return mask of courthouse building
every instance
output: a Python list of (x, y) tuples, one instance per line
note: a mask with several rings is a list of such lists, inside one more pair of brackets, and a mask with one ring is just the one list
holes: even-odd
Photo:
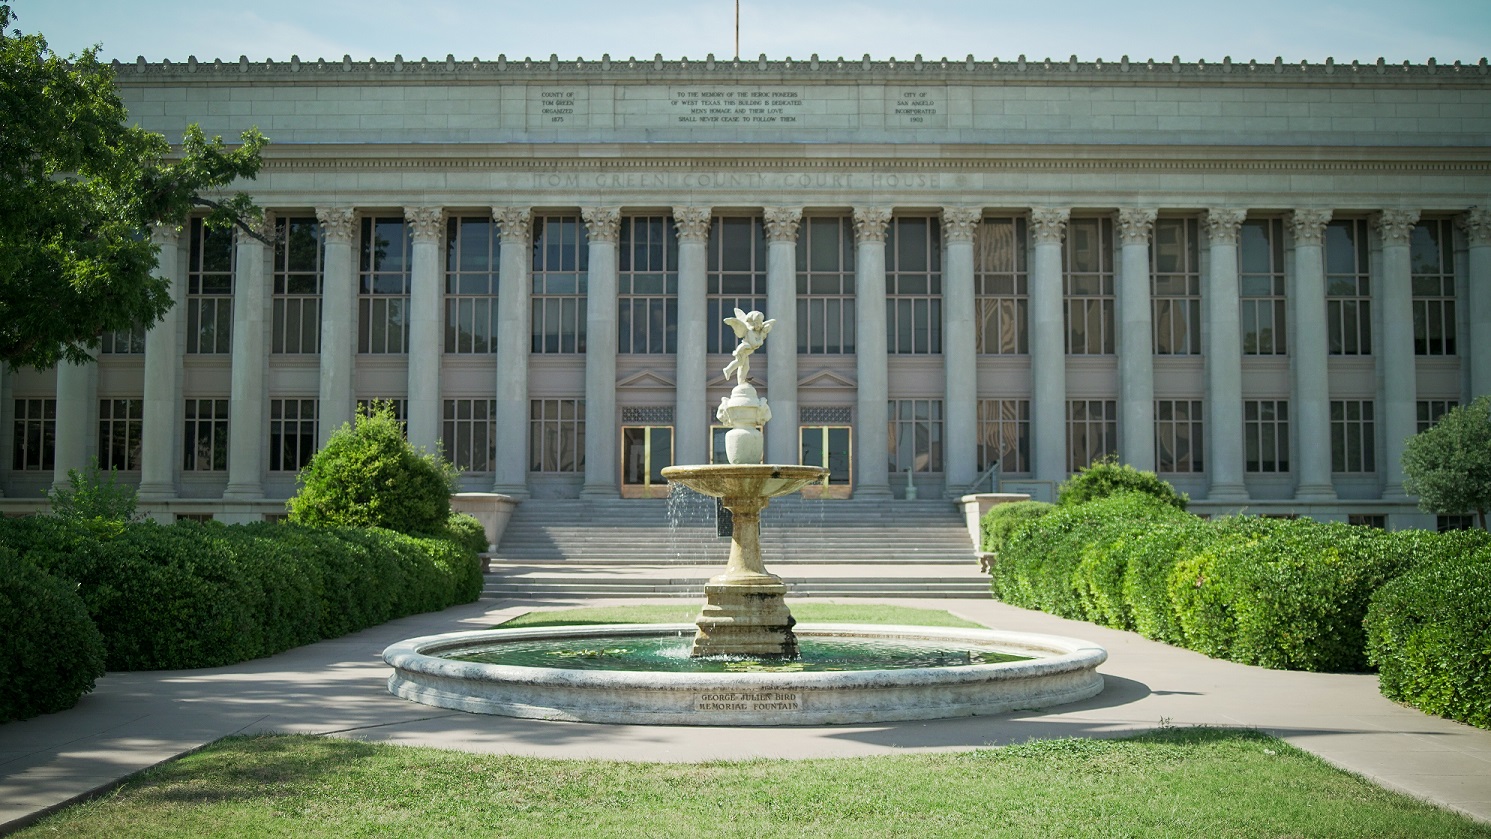
[(996, 486), (1046, 497), (1067, 475), (1105, 453), (1160, 475), (1191, 495), (1197, 512), (1248, 511), (1433, 527), (1404, 492), (1400, 459), (1406, 438), (1491, 385), (1491, 74), (1479, 64), (961, 60), (464, 60), (140, 61), (116, 67), (132, 120), (176, 138), (190, 121), (231, 139), (253, 124), (272, 139), (260, 178), (245, 187), (269, 213), (272, 244), (188, 225), (154, 232), (177, 305), (146, 333), (106, 335), (95, 364), (2, 374), (0, 510), (29, 510), (58, 476), (95, 458), (138, 484), (143, 508), (159, 515), (247, 520), (282, 514), (299, 466), (364, 400), (392, 399), (415, 444), (437, 445), (463, 470), (463, 487), (531, 498), (657, 495), (660, 467), (719, 458), (714, 407), (730, 387), (721, 372), (736, 339), (721, 321), (736, 308), (761, 310), (777, 323), (751, 371), (776, 417), (766, 428), (768, 461), (828, 465), (826, 497), (903, 498), (910, 480), (922, 499)]

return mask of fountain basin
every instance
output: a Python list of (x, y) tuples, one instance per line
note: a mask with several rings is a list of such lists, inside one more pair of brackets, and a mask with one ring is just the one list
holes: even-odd
[(382, 658), (395, 669), (387, 684), (394, 695), (423, 704), (471, 712), (528, 718), (608, 723), (715, 726), (844, 724), (946, 718), (1036, 709), (1086, 699), (1102, 691), (1103, 677), (1095, 671), (1108, 654), (1093, 643), (1065, 637), (993, 630), (845, 624), (798, 625), (794, 630), (799, 637), (909, 640), (993, 647), (1034, 658), (1030, 660), (951, 667), (831, 672), (674, 673), (582, 670), (477, 663), (442, 658), (437, 655), (490, 646), (506, 640), (563, 639), (582, 644), (625, 643), (626, 638), (693, 633), (694, 624), (666, 624), (552, 627), (451, 633), (411, 639), (386, 648)]
[(768, 499), (798, 491), (808, 484), (821, 480), (827, 470), (822, 467), (778, 464), (716, 464), (712, 465), (664, 467), (661, 475), (670, 482), (681, 483), (704, 495), (728, 499)]

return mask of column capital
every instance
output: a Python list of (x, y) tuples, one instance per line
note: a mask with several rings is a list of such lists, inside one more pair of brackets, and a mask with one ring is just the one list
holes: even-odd
[(1064, 233), (1064, 229), (1069, 219), (1071, 212), (1069, 208), (1032, 208), (1030, 219), (1033, 234), (1036, 244), (1061, 244)]
[(1123, 208), (1118, 211), (1117, 224), (1120, 236), (1120, 240), (1123, 245), (1148, 245), (1153, 225), (1158, 213), (1154, 208)]
[(151, 242), (159, 246), (173, 246), (178, 243), (181, 233), (180, 225), (157, 223), (151, 226)]
[(513, 244), (526, 245), (530, 240), (532, 217), (531, 209), (527, 207), (503, 206), (493, 206), (492, 211), (494, 219), (499, 226), (501, 241), (505, 244)]
[(673, 208), (673, 216), (679, 241), (696, 241), (703, 242), (707, 241), (711, 227), (712, 215), (712, 208), (705, 206), (682, 206)]
[(1476, 207), (1457, 217), (1456, 224), (1466, 232), (1470, 246), (1491, 245), (1491, 208)]
[(331, 243), (350, 244), (352, 240), (355, 212), (353, 208), (347, 207), (332, 207), (315, 209), (316, 216), (322, 227), (324, 240)]
[(1237, 245), (1240, 227), (1246, 216), (1246, 210), (1230, 208), (1214, 208), (1208, 210), (1204, 218), (1204, 222), (1210, 242), (1214, 244)]
[(888, 207), (855, 207), (853, 211), (853, 221), (857, 243), (878, 242), (884, 242), (886, 227), (891, 219), (892, 209)]
[(412, 235), (414, 241), (438, 242), (441, 236), (444, 218), (443, 208), (430, 206), (418, 206), (414, 207), (406, 207), (404, 211), (406, 220), (411, 227)]
[(1288, 218), (1288, 224), (1297, 244), (1318, 246), (1322, 244), (1323, 233), (1326, 226), (1331, 220), (1333, 211), (1329, 209), (1308, 208), (1294, 210)]
[(274, 227), (272, 218), (266, 214), (259, 224), (250, 229), (240, 226), (236, 226), (232, 229), (235, 245), (258, 244), (266, 246), (273, 242)]
[(802, 209), (798, 207), (766, 207), (764, 211), (764, 225), (768, 242), (784, 242), (795, 243), (802, 216)]
[(611, 207), (590, 207), (581, 209), (581, 215), (587, 229), (587, 237), (590, 242), (605, 242), (616, 243), (619, 238), (619, 227), (621, 216), (619, 208)]
[(1420, 216), (1420, 211), (1416, 209), (1391, 208), (1382, 210), (1373, 217), (1373, 222), (1382, 238), (1384, 245), (1408, 246), (1413, 229)]
[(982, 219), (982, 208), (972, 207), (943, 207), (941, 216), (943, 242), (972, 242), (975, 230)]

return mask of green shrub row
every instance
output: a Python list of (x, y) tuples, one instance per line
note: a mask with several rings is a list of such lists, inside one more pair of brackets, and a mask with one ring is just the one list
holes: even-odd
[(69, 522), (52, 516), (0, 522), (0, 549), (8, 548), (43, 572), (73, 583), (102, 638), (109, 670), (179, 669), (226, 665), (337, 636), (403, 616), (472, 601), (479, 595), (482, 582), (476, 556), (466, 547), (441, 538), (420, 538), (377, 529), (315, 528), (289, 524), (224, 525), (183, 522), (167, 526), (154, 523)]
[(997, 553), (1014, 533), (1028, 522), (1038, 519), (1055, 509), (1054, 505), (1038, 501), (1021, 501), (996, 505), (986, 512), (980, 520), (981, 539), (980, 544), (983, 551)]
[(1465, 557), (1442, 556), (1424, 563), (1384, 586), (1372, 598), (1365, 622), (1369, 661), (1378, 668), (1381, 690), (1388, 698), (1411, 704), (1427, 712), (1459, 720), (1483, 728), (1491, 729), (1491, 548), (1484, 548)]
[(5, 673), (8, 683), (0, 695), (0, 723), (70, 708), (93, 687), (104, 671), (104, 642), (77, 593), (77, 585), (57, 578), (20, 557), (14, 550), (0, 545), (0, 659), (0, 672)]
[(1371, 597), (1387, 583), (1412, 568), (1464, 556), (1491, 541), (1483, 531), (1437, 534), (1420, 531), (1387, 532), (1342, 524), (1241, 517), (1204, 521), (1151, 496), (1124, 493), (1064, 507), (1018, 529), (996, 555), (991, 570), (991, 592), (1005, 602), (1123, 629), (1222, 658), (1274, 668), (1342, 672), (1367, 668), (1367, 646), (1363, 623)]

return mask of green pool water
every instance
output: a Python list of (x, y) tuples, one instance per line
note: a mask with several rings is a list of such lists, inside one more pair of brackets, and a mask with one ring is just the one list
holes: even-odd
[(756, 672), (808, 672), (884, 670), (964, 666), (1026, 660), (1028, 656), (1016, 655), (986, 647), (897, 639), (799, 637), (800, 658), (793, 660), (728, 657), (690, 658), (691, 635), (626, 636), (505, 642), (487, 647), (468, 648), (439, 655), (448, 659), (494, 664), (581, 670), (619, 670), (645, 672), (700, 673)]

